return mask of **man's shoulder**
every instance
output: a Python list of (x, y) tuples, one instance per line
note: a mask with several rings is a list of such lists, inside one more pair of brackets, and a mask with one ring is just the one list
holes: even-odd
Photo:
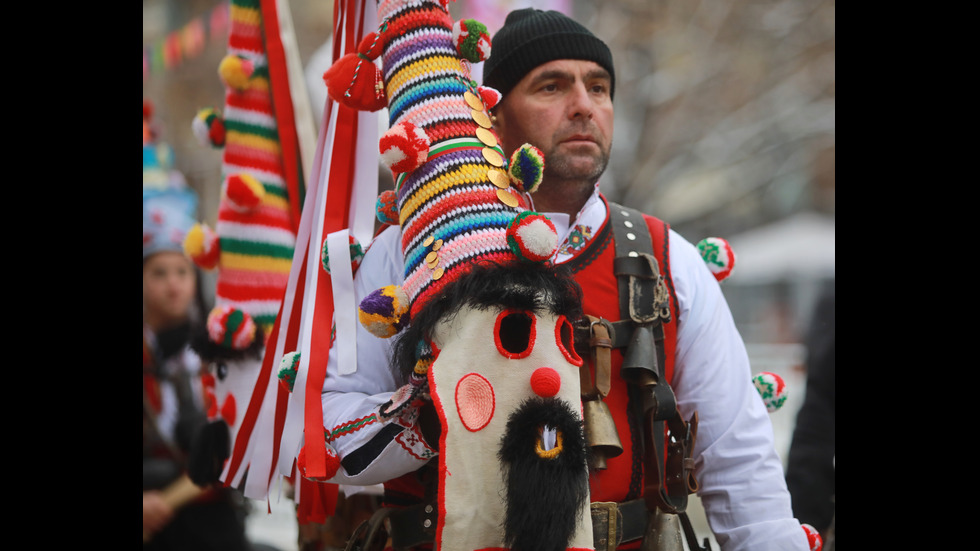
[(628, 217), (633, 217), (640, 216), (649, 224), (654, 224), (663, 225), (666, 229), (670, 226), (662, 219), (656, 216), (639, 210), (635, 208), (626, 206), (610, 200), (603, 195), (609, 210), (610, 220), (618, 215)]
[(662, 244), (668, 260), (672, 264), (680, 263), (698, 266), (698, 262), (703, 263), (695, 245), (675, 230), (671, 226), (665, 219), (615, 202), (604, 197), (609, 209), (609, 221), (620, 220), (625, 221), (638, 216), (642, 218), (651, 232), (651, 236), (656, 241), (655, 245)]

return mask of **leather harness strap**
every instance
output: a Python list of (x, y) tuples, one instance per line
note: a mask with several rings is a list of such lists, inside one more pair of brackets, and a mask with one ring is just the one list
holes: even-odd
[(642, 388), (642, 403), (640, 407), (644, 428), (644, 496), (649, 510), (657, 508), (670, 513), (684, 512), (689, 494), (698, 488), (693, 473), (693, 460), (690, 456), (696, 435), (697, 418), (696, 413), (687, 424), (682, 419), (676, 405), (676, 399), (665, 377), (665, 352), (663, 346), (656, 346), (656, 342), (663, 339), (663, 324), (671, 321), (668, 293), (652, 250), (652, 242), (645, 219), (641, 212), (610, 202), (610, 223), (614, 232), (615, 254), (614, 268), (619, 281), (620, 312), (629, 314), (628, 325), (615, 326), (615, 334), (631, 332), (621, 374), (630, 384)]

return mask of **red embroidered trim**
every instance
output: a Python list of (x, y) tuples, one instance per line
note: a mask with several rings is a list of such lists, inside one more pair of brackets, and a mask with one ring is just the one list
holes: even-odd
[[(558, 317), (555, 329), (555, 338), (557, 346), (567, 360), (572, 364), (578, 367), (583, 366), (583, 359), (577, 353), (574, 348), (574, 332), (571, 324), (564, 315)], [(567, 330), (568, 336), (568, 340), (570, 347), (565, 347), (562, 332)]]
[(362, 418), (351, 421), (338, 426), (331, 430), (328, 436), (328, 441), (331, 441), (342, 436), (353, 433), (365, 427), (378, 421), (377, 415), (373, 413)]
[[(533, 350), (536, 337), (536, 317), (532, 312), (515, 309), (507, 309), (498, 314), (493, 331), (494, 341), (499, 353), (503, 356), (510, 359), (519, 359), (527, 357)], [(514, 314), (522, 314), (530, 317), (530, 325), (527, 346), (525, 350), (518, 352), (511, 352), (506, 349), (500, 339), (500, 331), (503, 320), (508, 316)]]
[[(420, 460), (428, 460), (436, 454), (436, 450), (427, 445), (418, 431), (417, 425), (402, 431), (393, 439), (407, 452), (413, 457)], [(422, 455), (416, 452), (413, 446), (419, 446), (423, 448)]]

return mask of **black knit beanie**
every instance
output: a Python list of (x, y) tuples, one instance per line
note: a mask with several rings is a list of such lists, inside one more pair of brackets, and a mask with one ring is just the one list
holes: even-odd
[(504, 96), (528, 73), (541, 64), (558, 59), (573, 59), (593, 61), (608, 71), (611, 78), (610, 98), (614, 89), (615, 77), (611, 52), (606, 44), (583, 26), (560, 12), (524, 8), (509, 13), (502, 28), (492, 37), (490, 57), (484, 63), (484, 84), (496, 89)]

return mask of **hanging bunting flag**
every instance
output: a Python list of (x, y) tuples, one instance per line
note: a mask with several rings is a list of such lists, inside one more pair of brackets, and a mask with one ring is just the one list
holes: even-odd
[(151, 45), (143, 47), (143, 80), (158, 72), (174, 70), (185, 62), (199, 56), (210, 41), (224, 41), (228, 35), (229, 15), (229, 2), (222, 2), (207, 13), (193, 19), (181, 27), (167, 32), (165, 36)]

